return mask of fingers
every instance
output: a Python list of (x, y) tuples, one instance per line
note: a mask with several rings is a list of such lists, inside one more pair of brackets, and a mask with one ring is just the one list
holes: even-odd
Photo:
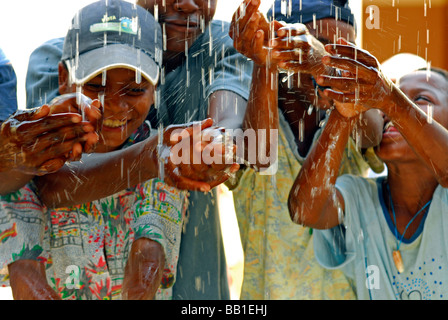
[(183, 190), (198, 191), (207, 192), (211, 190), (211, 188), (209, 184), (205, 182), (190, 179), (181, 175), (178, 168), (171, 163), (166, 164), (166, 170), (167, 174), (165, 176), (164, 182), (179, 189)]
[(324, 95), (329, 98), (340, 102), (343, 103), (362, 104), (371, 99), (370, 93), (362, 92), (354, 92), (356, 93), (350, 92), (345, 93), (329, 89), (325, 89), (324, 91)]
[(48, 105), (44, 105), (42, 106), (36, 110), (36, 111), (32, 116), (30, 120), (37, 120), (42, 118), (48, 115), (49, 115), (50, 111), (50, 107)]
[(90, 153), (94, 152), (96, 145), (97, 144), (99, 140), (99, 136), (98, 133), (94, 132), (90, 132), (86, 134), (82, 137), (85, 139), (84, 150), (85, 153)]
[(84, 113), (87, 120), (92, 124), (95, 129), (95, 131), (100, 131), (102, 124), (102, 106), (100, 101), (95, 99), (92, 103), (84, 107)]
[(59, 128), (63, 128), (69, 126), (80, 123), (82, 119), (80, 115), (76, 114), (67, 113), (65, 114), (58, 114), (47, 116), (43, 118), (37, 120), (31, 121), (25, 121), (17, 124), (14, 131), (17, 135), (26, 136), (27, 141), (31, 137), (37, 136), (46, 132), (52, 131)]
[(280, 26), (277, 30), (277, 33), (278, 37), (289, 37), (301, 35), (306, 34), (308, 31), (307, 27), (303, 24), (299, 23), (294, 23), (296, 24), (288, 24)]
[(241, 32), (246, 25), (253, 14), (257, 12), (260, 4), (260, 0), (245, 0), (239, 7), (235, 12), (232, 18), (232, 23), (229, 34), (233, 40), (235, 37), (239, 37), (239, 33)]
[(343, 92), (354, 92), (356, 89), (360, 92), (371, 90), (373, 89), (372, 84), (364, 84), (361, 79), (342, 77), (320, 76), (316, 78), (316, 82), (320, 85), (326, 87), (330, 87), (335, 90)]
[(367, 67), (360, 62), (355, 60), (333, 56), (326, 56), (322, 58), (322, 63), (325, 65), (330, 66), (334, 68), (346, 70), (350, 72), (355, 76), (358, 81), (359, 77), (365, 83), (374, 83), (377, 79), (378, 75), (377, 70)]
[(96, 131), (100, 131), (102, 123), (102, 109), (101, 102), (97, 99), (92, 101), (91, 99), (84, 95), (79, 93), (72, 93), (59, 96), (52, 100), (50, 108), (51, 108), (51, 114), (70, 113), (75, 113), (80, 115), (83, 120), (90, 122)]
[(379, 64), (376, 58), (368, 52), (357, 47), (345, 41), (345, 40), (340, 39), (337, 41), (346, 44), (327, 44), (325, 47), (326, 51), (333, 55), (338, 55), (344, 58), (355, 60), (368, 67), (378, 68)]
[(185, 139), (190, 138), (201, 133), (201, 131), (212, 126), (213, 124), (213, 119), (208, 118), (199, 122), (195, 122), (185, 125), (171, 125), (166, 128), (164, 132), (163, 137), (164, 144), (168, 146), (172, 146), (176, 144)]
[(45, 162), (34, 172), (32, 172), (32, 174), (40, 176), (51, 173), (57, 172), (65, 163), (66, 159), (64, 158), (55, 158), (57, 159), (52, 159)]

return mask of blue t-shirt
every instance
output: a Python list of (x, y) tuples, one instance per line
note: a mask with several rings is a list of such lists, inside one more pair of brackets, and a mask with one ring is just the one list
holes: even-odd
[[(189, 54), (182, 65), (167, 74), (161, 89), (166, 113), (160, 110), (158, 114), (163, 114), (164, 124), (181, 123), (206, 119), (208, 112), (208, 98), (214, 92), (220, 90), (231, 91), (248, 100), (252, 71), (252, 63), (233, 48), (233, 41), (228, 35), (229, 24), (221, 21), (213, 21), (208, 29), (195, 42), (189, 49)], [(177, 281), (173, 288), (173, 299), (211, 300), (230, 299), (227, 278), (226, 263), (218, 211), (216, 188), (211, 193), (189, 192), (189, 205), (187, 209), (184, 230), (182, 237), (179, 261)]]
[(15, 72), (10, 62), (1, 49), (0, 50), (0, 122), (5, 120), (13, 113), (17, 110), (17, 80)]
[(402, 242), (400, 246), (400, 250), (404, 266), (404, 271), (399, 273), (394, 263), (392, 253), (397, 247), (401, 235), (395, 236), (395, 227), (383, 200), (382, 184), (384, 177), (369, 179), (348, 175), (344, 175), (337, 179), (336, 186), (343, 196), (345, 204), (345, 215), (343, 223), (339, 226), (328, 230), (314, 230), (314, 247), (316, 258), (322, 266), (331, 269), (341, 268), (348, 278), (352, 280), (355, 287), (358, 299), (391, 300), (395, 299), (406, 300), (412, 299), (423, 300), (448, 299), (448, 238), (448, 219), (446, 215), (448, 211), (448, 190), (439, 185), (434, 192), (432, 201), (429, 208), (421, 222), (419, 228), (411, 238)]

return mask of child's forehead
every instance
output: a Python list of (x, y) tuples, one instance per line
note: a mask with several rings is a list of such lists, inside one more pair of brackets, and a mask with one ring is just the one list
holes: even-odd
[[(112, 80), (115, 83), (131, 83), (136, 82), (137, 78), (136, 79), (137, 76), (136, 71), (128, 68), (123, 68), (119, 67), (117, 68), (111, 68), (104, 70), (91, 79), (92, 80), (103, 81), (103, 78), (106, 77), (106, 79)], [(142, 76), (141, 77), (141, 82), (147, 82), (148, 80)]]
[(427, 70), (418, 70), (420, 71), (415, 71), (404, 76), (400, 78), (398, 83), (400, 87), (413, 88), (429, 88), (429, 87), (433, 89), (446, 91), (446, 94), (448, 94), (448, 81), (445, 77), (438, 73), (430, 70), (426, 71)]

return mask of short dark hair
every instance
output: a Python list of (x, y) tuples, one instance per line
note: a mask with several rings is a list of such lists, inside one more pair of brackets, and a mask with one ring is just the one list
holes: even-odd
[[(447, 82), (448, 85), (448, 71), (444, 69), (436, 67), (430, 67), (429, 70), (431, 71), (439, 74), (442, 75)], [(414, 71), (426, 71), (429, 69), (425, 67), (421, 67), (423, 68), (419, 68), (416, 70)]]

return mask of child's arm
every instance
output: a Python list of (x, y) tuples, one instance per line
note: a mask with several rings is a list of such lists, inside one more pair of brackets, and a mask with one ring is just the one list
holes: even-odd
[(83, 151), (90, 152), (98, 140), (98, 136), (95, 131), (97, 120), (102, 117), (97, 105), (88, 105), (84, 109), (89, 121), (83, 121), (80, 110), (75, 107), (75, 98), (71, 97), (55, 105), (46, 105), (35, 109), (18, 111), (2, 124), (0, 130), (0, 182), (0, 194), (6, 194), (15, 191), (32, 179), (34, 175), (44, 175), (59, 170), (67, 160), (72, 161), (79, 160)]
[(356, 77), (352, 78), (334, 78), (323, 76), (318, 78), (318, 83), (331, 86), (333, 90), (326, 90), (326, 94), (335, 100), (355, 103), (366, 108), (378, 108), (386, 114), (417, 154), (434, 174), (439, 183), (444, 187), (448, 186), (448, 138), (448, 130), (434, 120), (429, 124), (427, 115), (406, 96), (395, 84), (382, 74), (378, 61), (368, 52), (349, 45), (344, 41), (340, 41), (338, 45), (327, 47), (329, 51), (340, 54), (342, 57), (333, 56), (324, 58), (324, 63), (334, 67), (350, 71)]
[[(275, 130), (278, 129), (278, 70), (277, 65), (278, 61), (273, 60), (267, 47), (270, 31), (281, 26), (277, 22), (270, 26), (264, 17), (258, 10), (260, 2), (255, 0), (245, 0), (233, 16), (229, 34), (234, 42), (234, 47), (242, 54), (251, 59), (254, 63), (249, 97), (243, 122), (243, 130), (252, 130), (257, 134), (263, 129), (266, 133), (266, 140), (264, 144), (266, 148), (266, 154), (272, 159), (276, 158), (270, 154), (277, 150), (270, 145), (271, 138), (270, 135), (271, 129)], [(244, 158), (257, 168), (269, 167), (269, 162), (260, 162), (257, 156), (254, 164), (250, 159), (253, 153), (248, 155), (249, 147), (254, 147), (246, 145)], [(256, 150), (258, 150), (262, 142), (257, 140)]]
[(131, 250), (129, 256), (125, 269), (125, 275), (123, 280), (122, 295), (124, 300), (153, 300), (158, 289), (161, 283), (163, 272), (165, 265), (165, 254), (163, 248), (158, 242), (145, 238), (140, 238), (132, 244)]
[[(218, 183), (224, 182), (232, 172), (238, 170), (238, 165), (233, 163), (216, 167), (212, 164), (201, 163), (196, 165), (191, 161), (187, 163), (183, 162), (177, 163), (170, 157), (172, 149), (178, 144), (178, 140), (172, 134), (176, 130), (180, 132), (184, 140), (180, 143), (186, 144), (190, 149), (195, 141), (192, 137), (196, 130), (200, 132), (205, 129), (211, 127), (213, 122), (210, 118), (199, 123), (186, 125), (173, 125), (166, 128), (163, 133), (163, 142), (159, 145), (158, 136), (152, 136), (127, 148), (105, 153), (95, 153), (88, 155), (84, 155), (81, 162), (72, 163), (53, 174), (46, 175), (35, 179), (42, 202), (48, 207), (57, 207), (73, 205), (89, 202), (114, 194), (122, 190), (159, 176), (159, 158), (163, 165), (165, 182), (170, 185), (181, 189), (201, 191), (207, 192)], [(214, 145), (213, 141), (209, 144)], [(203, 144), (200, 148), (204, 148)]]
[[(344, 202), (342, 197), (335, 187), (335, 183), (338, 176), (344, 150), (357, 117), (351, 118), (344, 118), (337, 110), (333, 110), (330, 115), (327, 123), (321, 135), (312, 148), (303, 165), (294, 183), (289, 195), (288, 204), (291, 219), (296, 223), (318, 229), (328, 229), (336, 226), (341, 223), (337, 212), (344, 212)], [(339, 207), (341, 211), (337, 211)]]
[(45, 264), (34, 260), (19, 260), (8, 265), (8, 269), (12, 293), (15, 300), (61, 300), (58, 294), (48, 285), (45, 270)]

